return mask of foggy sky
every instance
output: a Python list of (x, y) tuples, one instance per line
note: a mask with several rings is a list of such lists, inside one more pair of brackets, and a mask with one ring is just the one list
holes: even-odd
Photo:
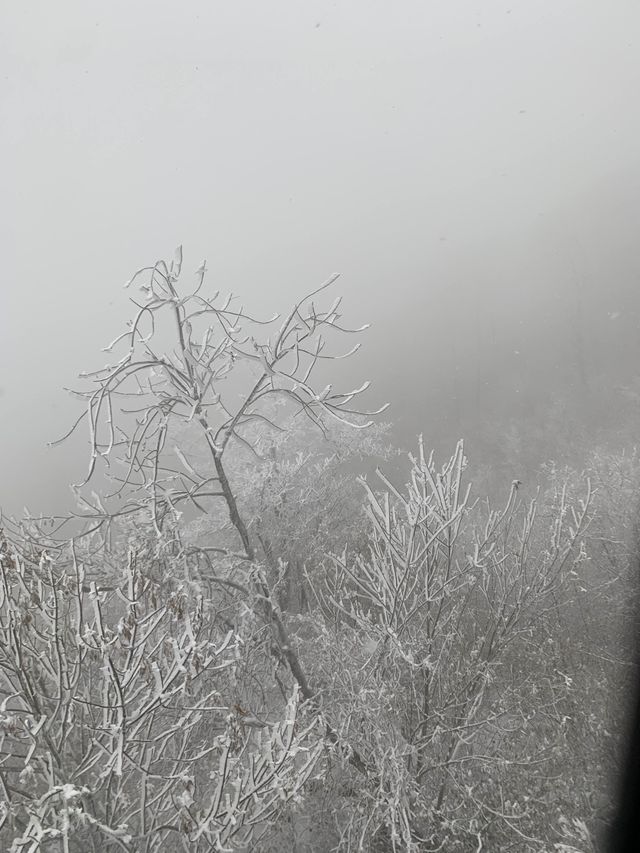
[[(186, 273), (208, 258), (211, 286), (239, 293), (246, 304), (268, 312), (281, 310), (336, 270), (350, 318), (373, 324), (352, 375), (373, 380), (374, 398), (392, 403), (389, 415), (407, 435), (452, 417), (452, 396), (466, 397), (480, 386), (509, 406), (512, 394), (531, 395), (572, 362), (572, 322), (579, 298), (589, 338), (586, 358), (633, 367), (637, 349), (640, 211), (639, 44), (640, 7), (629, 0), (536, 0), (532, 2), (445, 0), (310, 2), (91, 2), (76, 0), (22, 3), (4, 3), (1, 45), (3, 271), (0, 292), (0, 505), (6, 512), (52, 510), (85, 466), (76, 446), (52, 451), (44, 445), (65, 430), (80, 405), (62, 392), (80, 370), (99, 367), (108, 360), (99, 350), (119, 332), (130, 315), (124, 283), (135, 269), (184, 247)], [(464, 413), (450, 428), (464, 429)]]

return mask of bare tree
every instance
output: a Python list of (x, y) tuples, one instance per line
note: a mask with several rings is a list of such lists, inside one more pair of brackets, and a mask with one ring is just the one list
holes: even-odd
[[(85, 420), (89, 427), (90, 463), (82, 488), (96, 475), (99, 461), (105, 462), (107, 476), (116, 486), (111, 494), (91, 499), (77, 491), (86, 511), (77, 515), (99, 526), (127, 513), (149, 512), (158, 531), (166, 515), (185, 503), (203, 512), (211, 499), (223, 499), (237, 533), (243, 558), (254, 560), (255, 548), (237, 506), (236, 496), (225, 469), (225, 451), (235, 442), (256, 452), (247, 427), (258, 422), (276, 433), (280, 428), (265, 410), (265, 402), (274, 397), (286, 399), (297, 415), (304, 415), (322, 431), (328, 418), (361, 430), (370, 424), (354, 403), (370, 383), (345, 393), (333, 391), (331, 383), (320, 389), (315, 381), (320, 363), (352, 356), (359, 344), (342, 354), (327, 352), (326, 333), (356, 334), (366, 328), (348, 329), (340, 324), (340, 296), (325, 310), (318, 309), (313, 301), (339, 277), (335, 274), (295, 305), (274, 334), (259, 341), (257, 329), (273, 326), (278, 315), (265, 322), (252, 318), (232, 296), (204, 296), (205, 263), (197, 271), (195, 286), (182, 296), (177, 288), (182, 266), (181, 248), (170, 266), (161, 261), (136, 273), (127, 286), (144, 276), (145, 305), (132, 300), (138, 311), (129, 328), (104, 349), (109, 352), (124, 344), (125, 354), (115, 363), (85, 376), (95, 387), (78, 393), (88, 405), (62, 442)], [(208, 470), (197, 470), (174, 441), (177, 429), (193, 425), (207, 451)]]
[[(126, 286), (140, 281), (145, 302), (133, 301), (138, 311), (127, 329), (104, 349), (109, 352), (123, 346), (124, 354), (115, 363), (82, 375), (93, 387), (76, 393), (86, 402), (86, 409), (60, 441), (64, 441), (84, 422), (89, 429), (90, 459), (85, 480), (74, 487), (79, 509), (71, 516), (52, 518), (52, 530), (45, 530), (32, 519), (31, 540), (36, 543), (62, 536), (74, 521), (83, 523), (82, 535), (100, 535), (103, 544), (109, 540), (115, 522), (126, 518), (149, 519), (160, 538), (168, 523), (177, 522), (185, 509), (206, 515), (213, 502), (222, 501), (238, 539), (235, 549), (187, 547), (182, 543), (177, 523), (172, 526), (173, 555), (205, 575), (208, 582), (242, 593), (245, 603), (271, 627), (274, 652), (285, 661), (305, 701), (317, 699), (272, 593), (227, 468), (227, 451), (236, 444), (259, 457), (255, 439), (255, 424), (277, 433), (282, 427), (270, 416), (269, 401), (284, 400), (294, 417), (301, 417), (322, 431), (329, 420), (357, 429), (366, 429), (385, 406), (369, 413), (357, 405), (370, 383), (342, 393), (318, 377), (326, 363), (350, 357), (359, 347), (358, 343), (342, 353), (329, 349), (328, 334), (353, 335), (367, 328), (351, 329), (341, 324), (340, 296), (324, 309), (315, 303), (338, 278), (334, 275), (294, 305), (277, 327), (277, 316), (263, 322), (251, 316), (232, 296), (205, 295), (206, 266), (203, 262), (186, 294), (181, 293), (182, 251), (180, 247), (171, 265), (162, 261), (138, 271)], [(197, 462), (178, 443), (186, 431), (200, 442), (201, 454)], [(88, 493), (86, 486), (102, 477), (112, 484), (110, 491)], [(358, 752), (352, 752), (352, 761), (364, 771)], [(326, 730), (333, 741), (338, 737), (329, 724)]]
[(466, 463), (461, 442), (450, 461), (439, 470), (421, 443), (406, 485), (400, 489), (379, 471), (380, 491), (365, 483), (369, 519), (369, 548), (364, 554), (336, 556), (333, 580), (316, 591), (326, 613), (333, 609), (335, 643), (330, 668), (315, 675), (342, 716), (335, 723), (379, 779), (376, 790), (363, 791), (363, 804), (346, 810), (341, 849), (355, 851), (380, 839), (384, 849), (408, 851), (447, 845), (447, 849), (477, 849), (516, 837), (522, 850), (540, 850), (541, 818), (517, 773), (531, 773), (554, 758), (552, 738), (562, 734), (562, 702), (570, 692), (571, 678), (545, 665), (548, 617), (563, 603), (585, 555), (582, 544), (589, 519), (590, 490), (572, 506), (564, 489), (548, 517), (538, 518), (538, 499), (520, 502), (518, 482), (513, 483), (506, 505), (499, 511), (472, 502), (462, 477)]

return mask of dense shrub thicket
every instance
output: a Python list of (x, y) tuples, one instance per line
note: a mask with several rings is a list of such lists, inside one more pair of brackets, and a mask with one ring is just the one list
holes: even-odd
[(261, 325), (230, 300), (203, 296), (204, 266), (185, 297), (178, 290), (182, 259), (143, 270), (146, 301), (118, 343), (125, 352), (115, 364), (89, 375), (86, 412), (92, 451), (86, 483), (75, 488), (79, 509), (73, 516), (12, 522), (0, 542), (0, 846), (13, 853), (111, 851), (341, 851), (508, 851), (590, 853), (606, 820), (631, 652), (629, 625), (636, 593), (631, 567), (634, 501), (640, 478), (637, 457), (593, 451), (582, 473), (549, 464), (541, 470), (537, 492), (514, 480), (497, 507), (471, 490), (462, 441), (443, 466), (420, 443), (401, 474), (379, 471), (357, 478), (371, 459), (392, 461), (386, 430), (369, 424), (358, 401), (368, 384), (343, 394), (324, 384), (329, 335), (345, 334), (336, 302), (326, 311), (314, 304), (332, 280), (294, 307), (274, 335), (258, 338)]

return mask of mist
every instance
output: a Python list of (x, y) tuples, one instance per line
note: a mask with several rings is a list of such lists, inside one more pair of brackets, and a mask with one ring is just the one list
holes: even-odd
[[(45, 445), (66, 431), (81, 406), (64, 392), (80, 371), (102, 366), (107, 358), (100, 350), (123, 328), (133, 309), (122, 286), (135, 270), (184, 246), (186, 270), (208, 258), (210, 287), (234, 292), (256, 313), (282, 312), (335, 270), (349, 320), (372, 323), (347, 378), (372, 379), (371, 403), (389, 402), (396, 443), (411, 448), (420, 432), (427, 443), (449, 451), (462, 436), (480, 464), (493, 464), (509, 424), (546, 424), (550, 408), (565, 403), (586, 431), (596, 431), (618, 407), (634, 422), (627, 397), (614, 389), (634, 387), (639, 351), (638, 259), (640, 156), (635, 98), (640, 80), (636, 36), (640, 13), (635, 4), (583, 2), (421, 2), (279, 3), (103, 4), (67, 1), (62, 4), (14, 4), (5, 10), (2, 45), (4, 271), (1, 292), (1, 505), (4, 512), (52, 512), (67, 502), (67, 483), (79, 480), (85, 464), (85, 439), (52, 450)], [(551, 435), (535, 450), (541, 461), (558, 450)]]
[[(429, 0), (114, 2), (5, 3), (0, 46), (3, 265), (0, 298), (0, 847), (71, 851), (187, 849), (345, 851), (598, 850), (637, 817), (637, 759), (624, 774), (625, 701), (637, 689), (638, 525), (640, 398), (640, 120), (639, 5), (628, 0)], [(352, 358), (327, 357), (322, 337), (342, 334), (342, 324), (367, 328)], [(149, 326), (119, 363), (108, 346), (140, 310)], [(90, 380), (101, 401), (74, 431), (85, 402), (72, 393)], [(236, 314), (203, 297), (235, 293)], [(275, 315), (286, 318), (279, 333), (252, 321)], [(364, 408), (380, 416), (364, 430)]]

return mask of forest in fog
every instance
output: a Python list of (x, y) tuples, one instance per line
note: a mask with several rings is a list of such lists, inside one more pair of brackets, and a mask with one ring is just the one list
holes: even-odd
[[(417, 436), (408, 452), (398, 449), (393, 417), (374, 381), (352, 380), (350, 360), (367, 341), (367, 325), (342, 308), (342, 279), (332, 276), (278, 314), (261, 311), (220, 290), (204, 264), (195, 270), (178, 249), (173, 260), (144, 267), (129, 282), (131, 318), (104, 346), (106, 366), (82, 372), (73, 393), (78, 411), (61, 443), (79, 439), (87, 454), (84, 474), (72, 488), (72, 511), (5, 515), (0, 542), (0, 847), (12, 853), (160, 853), (165, 850), (324, 853), (397, 853), (513, 851), (520, 853), (595, 853), (611, 818), (633, 662), (633, 620), (637, 613), (636, 544), (640, 462), (632, 441), (638, 426), (638, 386), (622, 374), (614, 387), (590, 367), (593, 351), (578, 331), (569, 343), (578, 380), (563, 396), (550, 391), (542, 409), (516, 419), (483, 401), (470, 433)], [(384, 354), (388, 370), (402, 372), (399, 350)]]
[(0, 853), (609, 853), (634, 688), (639, 599), (640, 425), (640, 122), (639, 3), (590, 0), (348, 0), (192, 0), (188, 3), (112, 0), (4, 3), (0, 47), (3, 272), (0, 287)]

